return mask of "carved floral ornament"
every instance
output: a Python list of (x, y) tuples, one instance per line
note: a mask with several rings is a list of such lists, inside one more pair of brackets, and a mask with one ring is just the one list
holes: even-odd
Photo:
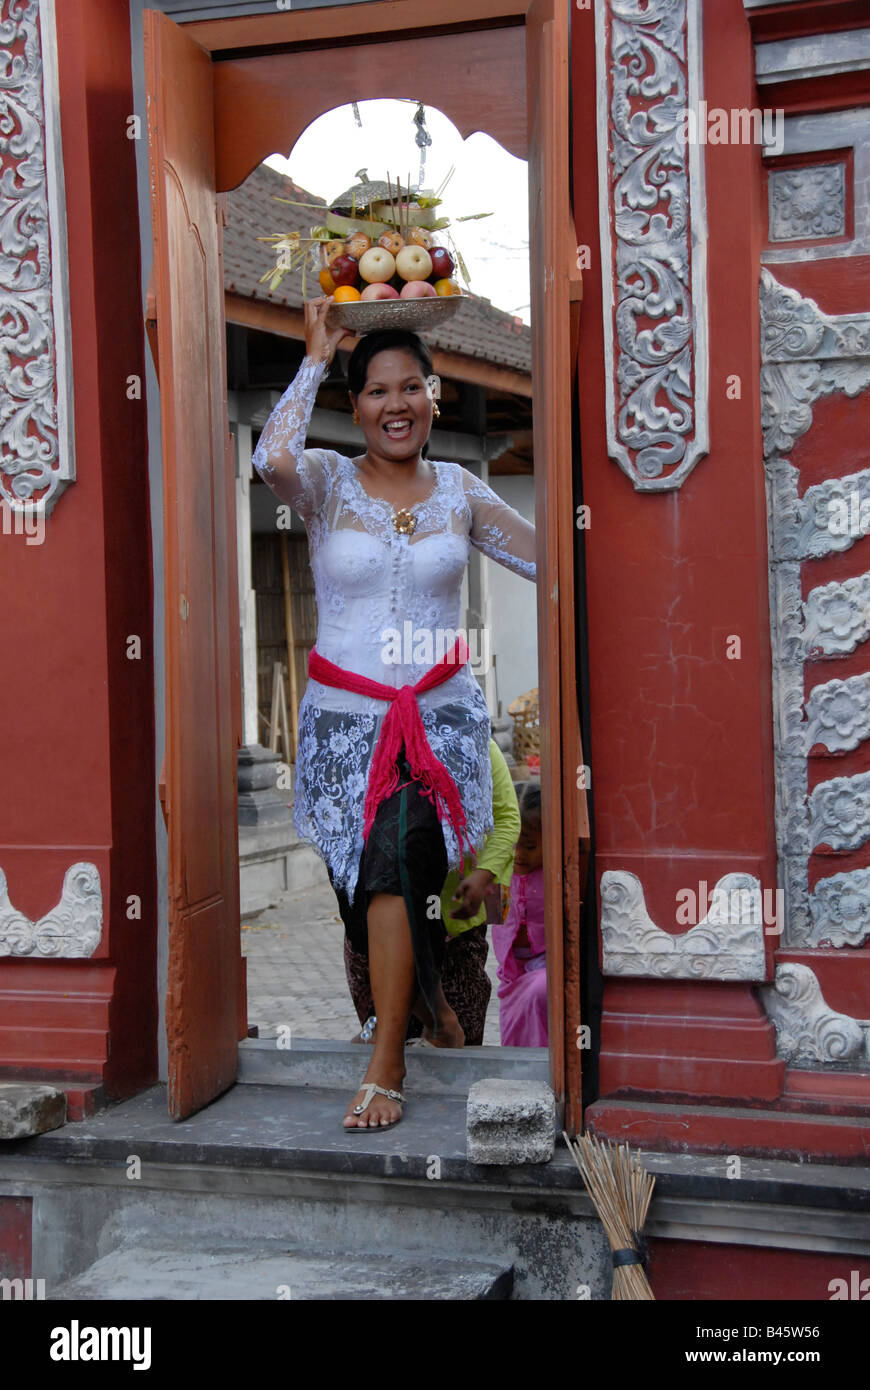
[(771, 242), (828, 238), (844, 235), (846, 231), (845, 182), (846, 169), (842, 161), (833, 164), (771, 171), (768, 184), (769, 202), (769, 234)]
[(0, 290), (0, 501), (15, 511), (49, 513), (63, 488), (75, 477), (72, 430), (69, 323), (65, 294), (66, 233), (54, 36), (54, 0), (0, 0)]
[(600, 211), (603, 270), (608, 452), (642, 492), (678, 488), (697, 461), (708, 452), (707, 345), (703, 148), (686, 138), (686, 112), (699, 109), (701, 67), (701, 0), (602, 0), (596, 7)]
[(844, 477), (832, 476), (798, 494), (798, 471), (785, 455), (812, 426), (815, 401), (837, 391), (853, 398), (870, 386), (870, 313), (830, 316), (763, 269), (761, 281), (762, 368), (761, 372), (763, 445), (768, 494), (777, 845), (785, 900), (784, 946), (862, 947), (870, 938), (870, 871), (861, 868), (820, 878), (810, 893), (808, 879), (809, 856), (821, 845), (838, 852), (859, 848), (870, 840), (870, 773), (820, 779), (809, 793), (808, 758), (857, 749), (870, 735), (870, 671), (818, 683), (805, 695), (804, 666), (813, 655), (842, 656), (852, 653), (870, 636), (870, 574), (864, 573), (812, 587), (803, 598), (802, 563), (820, 556), (848, 551), (861, 533), (860, 527), (839, 525), (840, 512), (861, 521), (861, 508), (870, 497), (870, 468)]

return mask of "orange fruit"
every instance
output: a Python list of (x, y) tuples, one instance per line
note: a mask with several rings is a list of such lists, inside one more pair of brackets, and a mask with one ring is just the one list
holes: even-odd
[(434, 282), (434, 287), (438, 296), (451, 296), (460, 293), (459, 287), (452, 281), (448, 278), (443, 278)]
[(319, 282), (322, 289), (327, 296), (335, 293), (336, 287), (331, 275), (327, 269), (323, 269), (319, 274)]
[(360, 300), (361, 296), (361, 292), (357, 289), (351, 286), (342, 285), (336, 288), (334, 292), (334, 300), (339, 303), (346, 302), (352, 302)]

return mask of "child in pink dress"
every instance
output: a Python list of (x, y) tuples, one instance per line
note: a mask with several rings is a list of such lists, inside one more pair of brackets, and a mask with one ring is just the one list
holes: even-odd
[(510, 905), (504, 924), (492, 926), (493, 947), (498, 961), (501, 1042), (503, 1046), (548, 1046), (542, 831), (540, 785), (531, 781), (525, 785), (520, 801), (521, 831), (514, 858), (514, 872), (510, 888)]

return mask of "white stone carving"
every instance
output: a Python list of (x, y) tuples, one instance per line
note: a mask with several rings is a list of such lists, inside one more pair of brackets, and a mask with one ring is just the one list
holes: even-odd
[(0, 956), (30, 956), (35, 958), (74, 957), (91, 957), (99, 944), (102, 932), (102, 897), (99, 871), (93, 863), (77, 862), (66, 871), (60, 900), (50, 912), (34, 922), (15, 909), (9, 900), (5, 873), (0, 868)]
[(836, 850), (856, 848), (870, 839), (870, 773), (862, 773), (849, 777), (839, 777), (817, 784), (809, 798), (810, 842), (813, 847), (825, 844)]
[(768, 183), (769, 205), (769, 240), (774, 241), (805, 240), (840, 236), (846, 234), (845, 189), (845, 166), (842, 161), (833, 164), (771, 169)]
[(71, 360), (66, 292), (66, 235), (55, 46), (54, 0), (7, 0), (0, 8), (0, 144), (3, 170), (0, 184), (0, 500), (13, 510), (50, 512), (61, 491), (75, 477), (73, 445)]
[(772, 557), (776, 560), (800, 560), (848, 551), (862, 535), (870, 534), (870, 468), (838, 478), (831, 478), (807, 488), (802, 497), (798, 497), (798, 472), (788, 460), (775, 453), (768, 462), (768, 483), (772, 502), (776, 509), (776, 524), (772, 538)]
[(806, 654), (817, 652), (827, 655), (843, 655), (851, 652), (870, 635), (870, 572), (841, 582), (836, 581), (811, 589), (804, 604), (805, 626), (804, 638)]
[(710, 909), (700, 922), (681, 935), (660, 929), (649, 917), (640, 880), (629, 871), (606, 871), (602, 875), (600, 888), (604, 975), (611, 975), (697, 979), (762, 981), (765, 977), (764, 929), (761, 887), (758, 878), (742, 873), (725, 874), (712, 890)]
[[(870, 384), (870, 314), (826, 316), (814, 302), (783, 286), (765, 269), (761, 274), (762, 420), (768, 515), (775, 769), (775, 811), (780, 883), (785, 895), (784, 946), (811, 946), (821, 941), (823, 900), (808, 893), (808, 859), (815, 846), (836, 840), (841, 806), (855, 818), (851, 833), (861, 844), (870, 834), (859, 828), (864, 796), (851, 778), (832, 792), (832, 782), (815, 789), (812, 813), (808, 793), (807, 754), (815, 742), (840, 752), (866, 736), (857, 690), (863, 687), (863, 676), (847, 683), (829, 682), (810, 694), (804, 713), (804, 665), (813, 651), (832, 654), (850, 651), (870, 630), (870, 575), (814, 588), (802, 602), (801, 560), (848, 549), (857, 537), (838, 535), (829, 503), (848, 499), (870, 497), (870, 469), (814, 485), (799, 499), (797, 472), (785, 455), (811, 425), (817, 399), (838, 390), (853, 398)], [(848, 684), (849, 702), (843, 700), (842, 684)]]
[(795, 290), (780, 285), (765, 268), (761, 275), (762, 344), (762, 421), (765, 456), (788, 453), (797, 438), (806, 433), (812, 422), (812, 405), (822, 396), (838, 390), (853, 398), (870, 384), (870, 314), (829, 316), (822, 313), (814, 301), (802, 298)]
[(830, 752), (852, 750), (870, 735), (870, 673), (863, 673), (844, 680), (835, 679), (819, 685), (813, 689), (806, 701), (807, 725), (807, 752), (816, 744), (821, 744)]
[(837, 874), (818, 880), (810, 899), (812, 922), (809, 944), (813, 946), (862, 947), (870, 938), (870, 870), (866, 868)]
[(602, 0), (595, 5), (598, 94), (599, 192), (603, 270), (608, 452), (642, 492), (676, 489), (709, 448), (705, 205), (702, 146), (686, 139), (686, 110), (698, 111), (701, 94), (701, 0)]
[[(847, 165), (847, 176), (853, 207), (852, 225), (842, 237), (777, 243), (772, 241), (762, 253), (762, 262), (772, 268), (785, 262), (801, 262), (852, 258), (870, 253), (870, 108), (857, 104), (848, 109), (809, 112), (804, 109), (785, 116), (777, 125), (783, 153), (788, 159), (804, 155), (804, 164), (819, 160), (820, 152), (827, 151), (827, 164), (842, 159), (844, 151), (850, 151), (851, 157)], [(819, 60), (822, 45), (837, 37), (816, 35), (806, 43), (805, 50), (813, 49), (813, 68)], [(799, 55), (797, 41), (787, 40), (793, 58), (800, 67), (806, 53)], [(775, 51), (776, 44), (764, 43), (756, 46), (756, 54)], [(759, 105), (768, 107), (770, 94), (759, 91)], [(851, 48), (857, 36), (853, 33), (840, 36)], [(864, 41), (870, 36), (870, 30), (864, 30)], [(806, 69), (801, 76), (809, 76)]]
[(831, 1009), (824, 1000), (818, 980), (812, 969), (802, 964), (784, 963), (777, 966), (774, 983), (760, 990), (767, 1014), (775, 1026), (777, 1038), (777, 1053), (791, 1064), (811, 1065), (837, 1063), (846, 1064), (850, 1070), (866, 1068), (870, 1063), (870, 1022), (854, 1019)]

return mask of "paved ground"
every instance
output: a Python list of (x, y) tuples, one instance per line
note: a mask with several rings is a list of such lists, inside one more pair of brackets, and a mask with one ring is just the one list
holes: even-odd
[[(247, 962), (249, 1024), (257, 1024), (260, 1037), (274, 1036), (283, 1024), (299, 1037), (350, 1040), (359, 1026), (347, 986), (343, 960), (343, 928), (332, 889), (325, 876), (322, 885), (286, 895), (277, 907), (242, 920), (242, 950)], [(493, 986), (484, 1038), (485, 1045), (499, 1045), (499, 1035), (494, 952), (490, 951), (487, 967)]]

